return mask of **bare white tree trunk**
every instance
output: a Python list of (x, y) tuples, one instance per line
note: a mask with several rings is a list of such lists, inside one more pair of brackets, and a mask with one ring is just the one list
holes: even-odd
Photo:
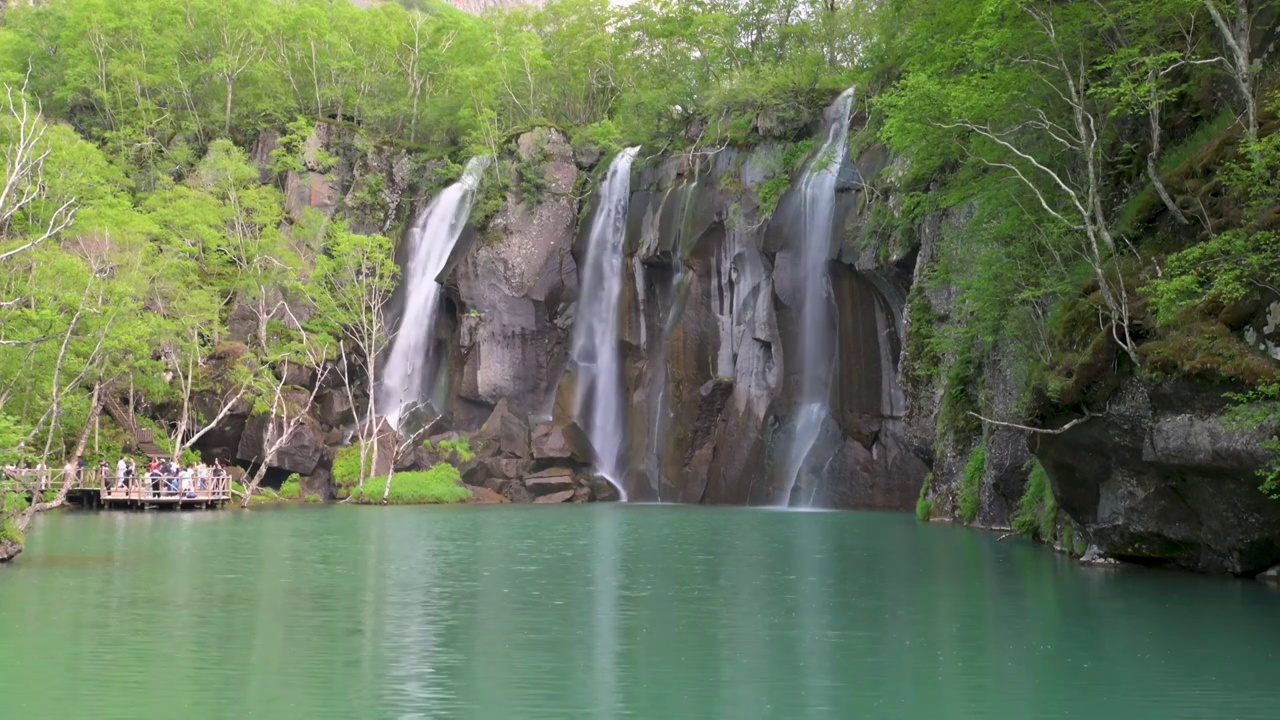
[(1202, 0), (1229, 52), (1229, 66), (1234, 80), (1245, 104), (1246, 126), (1250, 139), (1258, 139), (1258, 118), (1255, 79), (1258, 70), (1251, 55), (1251, 38), (1257, 7), (1251, 7), (1250, 0), (1235, 0), (1234, 9), (1229, 11), (1230, 15), (1224, 15), (1218, 0)]

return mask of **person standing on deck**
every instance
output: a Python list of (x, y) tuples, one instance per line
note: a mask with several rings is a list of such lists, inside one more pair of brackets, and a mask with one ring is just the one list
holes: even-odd
[(160, 489), (160, 463), (154, 458), (149, 462), (148, 472), (150, 484), (151, 496), (158, 497)]
[[(121, 456), (116, 465), (116, 469), (115, 486), (122, 488), (125, 486), (127, 471), (128, 473), (128, 463), (125, 457)], [(104, 479), (104, 487), (106, 487), (105, 478)]]

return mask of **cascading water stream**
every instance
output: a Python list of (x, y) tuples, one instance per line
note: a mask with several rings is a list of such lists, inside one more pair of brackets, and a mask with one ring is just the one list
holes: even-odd
[(827, 416), (835, 356), (832, 289), (827, 265), (830, 257), (835, 210), (835, 192), (840, 169), (847, 151), (848, 130), (855, 90), (850, 87), (824, 113), (826, 138), (807, 168), (798, 188), (799, 214), (801, 225), (798, 271), (800, 280), (798, 359), (801, 370), (795, 423), (785, 466), (785, 491), (778, 500), (781, 506), (790, 506), (797, 479)]
[(433, 366), (431, 355), (439, 304), (443, 289), (437, 281), (469, 217), (475, 192), (483, 173), (491, 163), (491, 158), (480, 156), (469, 161), (460, 180), (444, 190), (417, 217), (408, 235), (409, 257), (401, 279), (405, 289), (403, 313), (376, 392), (376, 400), (381, 414), (392, 427), (398, 427), (403, 415), (423, 401), (427, 376)]
[(623, 150), (613, 161), (600, 190), (600, 202), (590, 230), (585, 259), (581, 269), (581, 285), (571, 353), (577, 370), (576, 415), (597, 454), (597, 472), (617, 488), (621, 499), (626, 502), (627, 495), (621, 480), (620, 457), (623, 440), (623, 420), (625, 396), (622, 374), (620, 339), (620, 310), (624, 257), (624, 244), (629, 203), (631, 167), (639, 147)]

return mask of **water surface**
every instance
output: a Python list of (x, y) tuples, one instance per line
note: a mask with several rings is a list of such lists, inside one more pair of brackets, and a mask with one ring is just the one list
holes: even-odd
[(379, 508), (315, 507), (216, 513), (70, 514), (42, 517), (31, 534), (28, 552), (0, 572), (0, 718), (479, 718), (496, 720), (590, 718), (722, 718), (726, 720), (829, 718), (1276, 718), (1280, 692), (1280, 593), (1256, 583), (1148, 571), (1083, 569), (1038, 547), (960, 528), (918, 525), (910, 516), (642, 506)]

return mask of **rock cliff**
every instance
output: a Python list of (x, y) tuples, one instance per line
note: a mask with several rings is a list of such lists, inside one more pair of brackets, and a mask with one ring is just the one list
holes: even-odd
[[(835, 371), (829, 403), (831, 411), (798, 475), (797, 490), (816, 507), (908, 510), (922, 497), (932, 518), (960, 519), (988, 528), (1010, 528), (1036, 462), (1046, 470), (1056, 503), (1054, 544), (1077, 553), (1087, 547), (1122, 560), (1252, 576), (1280, 562), (1280, 506), (1258, 492), (1254, 471), (1266, 460), (1261, 444), (1273, 429), (1245, 431), (1223, 423), (1230, 387), (1206, 378), (1145, 377), (1108, 359), (1087, 393), (1099, 416), (1052, 434), (1076, 417), (1044, 404), (1043, 433), (978, 422), (962, 396), (978, 392), (988, 416), (1017, 420), (1027, 416), (1026, 376), (1015, 347), (995, 346), (970, 368), (955, 353), (938, 355), (929, 338), (964, 321), (952, 286), (930, 281), (945, 248), (974, 221), (971, 206), (930, 214), (909, 225), (884, 223), (883, 217), (900, 215), (905, 199), (891, 181), (901, 169), (884, 149), (872, 144), (841, 160), (828, 267), (835, 300)], [(805, 281), (796, 260), (799, 204), (791, 189), (800, 170), (793, 139), (765, 139), (750, 147), (640, 157), (634, 177), (626, 232), (622, 337), (628, 405), (623, 485), (633, 500), (696, 503), (777, 504), (781, 488), (785, 439), (794, 425), (797, 380), (797, 298)], [(448, 295), (439, 345), (448, 349), (443, 427), (471, 438), (476, 456), (457, 460), (468, 483), (519, 502), (553, 502), (613, 499), (612, 487), (590, 474), (593, 450), (574, 421), (574, 370), (567, 351), (575, 317), (594, 310), (578, 304), (579, 268), (593, 211), (592, 183), (604, 174), (599, 153), (576, 151), (555, 129), (537, 128), (513, 140), (506, 157), (537, 182), (508, 184), (497, 212), (464, 234), (440, 279)], [(307, 170), (288, 178), (293, 211), (362, 208), (368, 229), (394, 227), (424, 195), (406, 180), (409, 157), (366, 149), (318, 180)], [(310, 487), (327, 483), (329, 462), (364, 400), (323, 389), (314, 417), (275, 461), (279, 471), (310, 475)], [(1236, 310), (1230, 330), (1269, 362), (1280, 353), (1280, 302), (1268, 296)], [(244, 462), (255, 456), (267, 420), (246, 413), (232, 416), (207, 442)], [(441, 458), (427, 451), (405, 461), (425, 465)], [(329, 131), (317, 141), (327, 149), (338, 140)], [(960, 498), (968, 491), (976, 504), (966, 512)], [(971, 386), (953, 386), (959, 368)]]

